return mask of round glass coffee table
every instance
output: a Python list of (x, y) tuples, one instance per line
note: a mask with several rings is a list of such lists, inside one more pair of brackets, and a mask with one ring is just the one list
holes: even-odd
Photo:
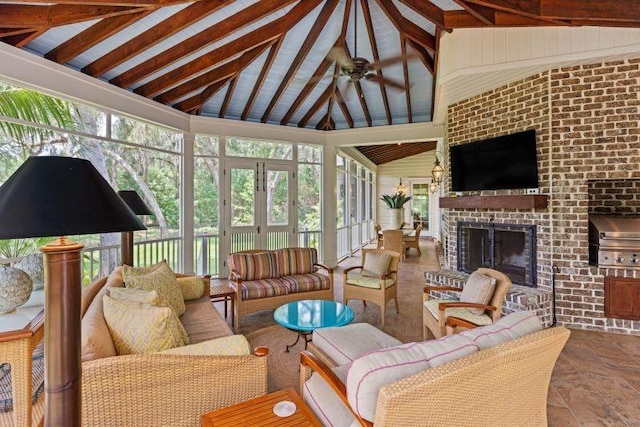
[(354, 313), (351, 308), (339, 302), (326, 300), (303, 300), (287, 303), (277, 308), (274, 312), (274, 320), (283, 327), (298, 333), (298, 337), (294, 343), (286, 346), (286, 352), (289, 352), (289, 348), (295, 346), (302, 336), (304, 339), (306, 351), (307, 347), (307, 343), (311, 341), (310, 337), (315, 329), (326, 327), (341, 326), (349, 324), (354, 318)]

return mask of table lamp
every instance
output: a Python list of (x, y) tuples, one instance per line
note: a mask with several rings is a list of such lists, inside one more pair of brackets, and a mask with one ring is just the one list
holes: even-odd
[(140, 230), (145, 227), (88, 160), (51, 156), (29, 157), (0, 188), (0, 239), (9, 239), (54, 236), (64, 236), (53, 242), (42, 247), (45, 263), (45, 315), (44, 336), (45, 358), (45, 426), (57, 426), (74, 427), (81, 425), (81, 343), (80, 339), (81, 319), (81, 250), (84, 245), (67, 240), (64, 235), (75, 235)]
[[(153, 215), (153, 213), (147, 206), (137, 192), (132, 190), (119, 190), (117, 193), (122, 199), (136, 215)], [(133, 247), (134, 249), (133, 235), (133, 231), (123, 231), (121, 234), (121, 261), (123, 265), (133, 266)]]

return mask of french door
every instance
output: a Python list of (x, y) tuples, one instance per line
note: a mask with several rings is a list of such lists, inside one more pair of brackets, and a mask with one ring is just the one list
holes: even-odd
[(295, 245), (297, 240), (296, 230), (297, 222), (295, 201), (296, 195), (295, 175), (293, 165), (261, 160), (227, 161), (223, 170), (225, 187), (223, 206), (225, 213), (225, 224), (223, 236), (225, 260), (226, 254), (242, 250), (259, 249), (276, 249)]

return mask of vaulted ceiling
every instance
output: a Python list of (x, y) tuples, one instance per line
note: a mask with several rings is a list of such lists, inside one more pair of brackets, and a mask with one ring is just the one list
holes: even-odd
[[(440, 32), (461, 28), (503, 26), (640, 26), (640, 0), (619, 1), (549, 0), (239, 0), (203, 0), (188, 2), (176, 0), (35, 0), (7, 0), (0, 3), (0, 40), (161, 103), (191, 114), (328, 130), (430, 121)], [(349, 59), (358, 57), (367, 61)]]

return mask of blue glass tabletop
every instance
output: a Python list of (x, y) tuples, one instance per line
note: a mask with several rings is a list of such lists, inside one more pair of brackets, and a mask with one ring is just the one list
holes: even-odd
[(277, 308), (274, 312), (274, 320), (280, 325), (292, 330), (303, 332), (311, 332), (318, 328), (336, 326), (343, 326), (348, 324), (354, 319), (354, 313), (351, 308), (339, 302), (326, 300), (302, 300), (288, 303)]

